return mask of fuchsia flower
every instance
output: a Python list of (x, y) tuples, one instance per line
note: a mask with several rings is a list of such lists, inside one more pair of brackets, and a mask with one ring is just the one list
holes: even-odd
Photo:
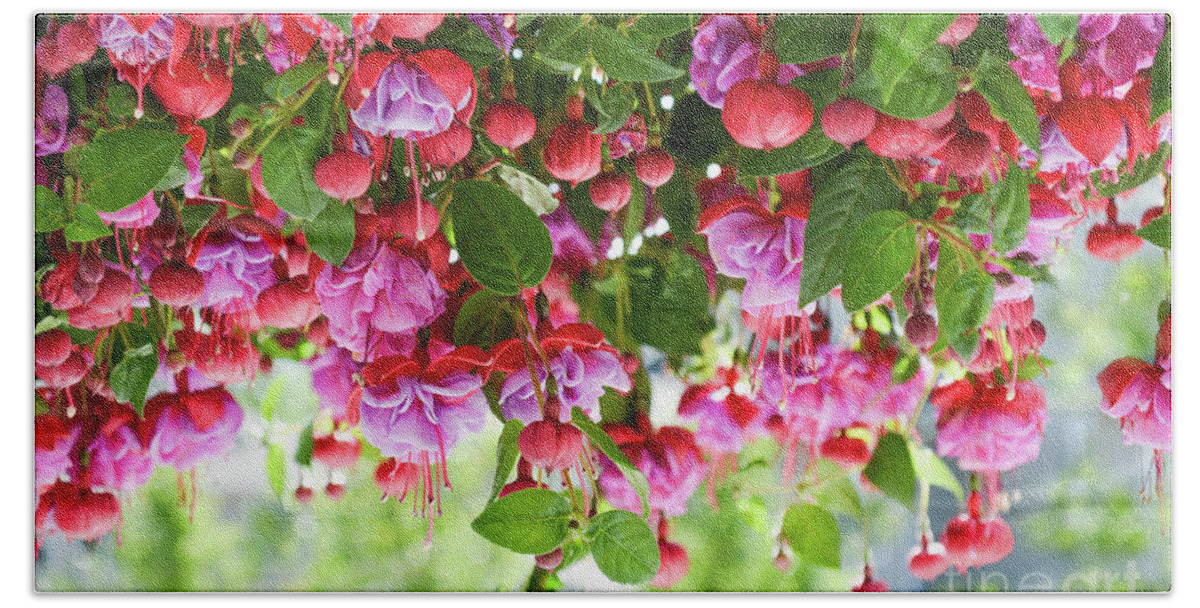
[(1111, 417), (1119, 418), (1125, 443), (1145, 445), (1156, 450), (1171, 451), (1171, 318), (1167, 317), (1158, 333), (1155, 363), (1151, 364), (1133, 357), (1126, 357), (1113, 361), (1097, 376), (1103, 398), (1101, 409)]
[[(621, 448), (626, 457), (646, 476), (650, 489), (648, 499), (651, 511), (660, 513), (664, 516), (677, 516), (687, 513), (687, 502), (704, 480), (706, 467), (691, 431), (678, 427), (665, 427), (652, 431), (643, 415), (638, 430), (622, 424), (605, 425), (605, 430)], [(608, 458), (601, 454), (602, 471), (597, 481), (608, 501), (616, 508), (639, 513), (642, 507), (639, 497), (620, 471)]]
[(201, 461), (222, 455), (232, 448), (243, 419), (243, 412), (231, 395), (223, 388), (217, 387), (189, 393), (163, 393), (149, 400), (145, 407), (146, 422), (153, 431), (150, 450), (156, 462), (183, 471), (194, 469)]
[[(737, 83), (757, 76), (760, 44), (740, 18), (735, 16), (718, 14), (708, 16), (701, 22), (691, 43), (693, 55), (689, 68), (692, 82), (701, 98), (709, 105), (719, 109), (723, 108), (725, 95)], [(805, 73), (797, 64), (779, 65), (777, 84), (785, 84)]]
[(223, 313), (237, 313), (253, 309), (259, 293), (277, 281), (272, 265), (281, 242), (278, 230), (263, 220), (249, 215), (240, 215), (225, 221), (211, 224), (199, 248), (193, 251), (191, 265), (204, 276), (205, 289), (196, 306), (202, 308), (211, 307)]
[(1060, 94), (1058, 61), (1061, 49), (1052, 45), (1039, 26), (1033, 14), (1008, 14), (1007, 19), (1007, 32), (1009, 49), (1016, 57), (1010, 64), (1026, 86), (1042, 89), (1056, 96)]
[(958, 467), (970, 471), (1008, 471), (1036, 459), (1041, 445), (1046, 414), (1045, 390), (1028, 380), (1017, 381), (1012, 391), (1003, 386), (994, 385), (986, 374), (964, 379), (934, 389), (931, 399), (939, 411), (937, 445), (939, 456), (958, 458)]
[(768, 353), (760, 377), (761, 387), (756, 397), (757, 403), (771, 412), (779, 414), (783, 432), (793, 451), (797, 442), (802, 442), (814, 449), (835, 430), (848, 427), (856, 421), (867, 401), (862, 379), (868, 368), (859, 354), (828, 344), (817, 345), (813, 359), (815, 369), (808, 369), (808, 360), (775, 353)]
[(763, 408), (744, 393), (743, 386), (738, 384), (738, 375), (735, 369), (718, 370), (716, 377), (704, 383), (689, 386), (682, 395), (678, 410), (680, 417), (684, 420), (698, 423), (695, 438), (696, 443), (705, 453), (716, 456), (740, 452), (745, 443), (765, 433), (765, 417), (774, 409)]
[(742, 309), (752, 313), (761, 308), (778, 305), (790, 311), (797, 308), (803, 252), (803, 241), (807, 215), (799, 205), (786, 205), (773, 214), (756, 201), (746, 196), (736, 196), (707, 209), (701, 214), (698, 232), (707, 236), (709, 249), (719, 272), (728, 276), (745, 279), (746, 283), (741, 297)]
[[(127, 492), (142, 486), (149, 480), (154, 468), (154, 460), (147, 445), (138, 434), (136, 414), (128, 407), (109, 402), (105, 405), (112, 411), (88, 449), (88, 467), (93, 485), (103, 487), (115, 493)], [(89, 408), (98, 405), (97, 396), (89, 399)]]
[(166, 15), (146, 14), (129, 15), (117, 14), (99, 14), (92, 17), (91, 24), (96, 33), (96, 41), (101, 48), (105, 49), (121, 80), (128, 82), (137, 90), (138, 101), (135, 117), (140, 118), (142, 114), (143, 93), (157, 64), (171, 55), (175, 28), (174, 18)]
[(312, 371), (312, 382), (314, 390), (318, 396), (320, 409), (330, 413), (335, 420), (345, 419), (347, 412), (347, 405), (356, 386), (354, 375), (361, 371), (362, 365), (354, 360), (350, 351), (340, 347), (328, 348), (322, 355), (306, 362)]
[[(1080, 16), (1077, 37), (1082, 47), (1079, 57), (1081, 66), (1085, 71), (1097, 70), (1107, 77), (1109, 87), (1117, 98), (1122, 98), (1139, 70), (1150, 68), (1166, 28), (1165, 14), (1086, 14)], [(1103, 89), (1092, 94), (1104, 92)]]
[(471, 21), (483, 31), (504, 54), (510, 54), (516, 38), (516, 15), (511, 13), (495, 14), (489, 14), (473, 13), (468, 16)]
[(55, 84), (49, 84), (45, 88), (35, 116), (35, 157), (65, 152), (70, 147), (67, 139), (69, 110), (69, 103), (66, 95), (62, 88)]
[[(539, 341), (549, 361), (550, 371), (554, 376), (562, 406), (558, 410), (559, 421), (570, 421), (572, 408), (579, 407), (593, 419), (599, 418), (599, 401), (606, 387), (623, 393), (632, 389), (631, 381), (614, 348), (608, 345), (603, 334), (591, 324), (576, 323), (560, 326)], [(525, 346), (517, 339), (511, 339), (496, 345), (496, 369), (510, 373), (501, 388), (499, 403), (505, 418), (516, 418), (529, 423), (543, 418), (525, 359)], [(539, 357), (533, 353), (533, 363), (544, 392), (546, 381), (546, 370)]]
[(442, 49), (430, 49), (410, 55), (383, 53), (371, 53), (360, 58), (357, 68), (352, 72), (345, 96), (347, 107), (351, 109), (350, 117), (356, 126), (373, 135), (395, 137), (413, 140), (426, 138), (448, 130), (455, 118), (464, 123), (469, 122), (475, 106), (475, 81), (470, 66), (453, 53)]
[(368, 242), (354, 249), (340, 267), (326, 266), (316, 278), (315, 285), (324, 313), (329, 319), (330, 333), (335, 343), (359, 356), (373, 357), (381, 334), (409, 333), (428, 325), (444, 311), (446, 294), (431, 271), (426, 269), (415, 259), (373, 236)]
[(597, 264), (599, 260), (595, 244), (589, 236), (579, 227), (570, 211), (565, 204), (560, 204), (554, 212), (541, 216), (550, 233), (553, 247), (553, 263), (552, 270), (574, 277)]
[(136, 202), (115, 212), (97, 212), (101, 219), (117, 228), (128, 229), (136, 229), (149, 227), (160, 216), (160, 210), (152, 192), (150, 192)]
[(35, 416), (34, 466), (35, 482), (39, 492), (55, 483), (60, 477), (74, 466), (70, 453), (81, 432), (80, 426), (74, 425), (69, 427), (59, 418), (46, 414)]

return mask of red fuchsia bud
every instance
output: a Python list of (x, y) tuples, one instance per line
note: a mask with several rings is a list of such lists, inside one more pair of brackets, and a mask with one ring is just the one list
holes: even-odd
[(859, 438), (844, 436), (828, 438), (820, 445), (820, 455), (833, 461), (844, 467), (850, 468), (863, 465), (871, 460), (871, 452), (867, 442)]
[(64, 73), (73, 66), (87, 61), (94, 55), (97, 48), (97, 42), (92, 29), (84, 22), (74, 21), (65, 24), (58, 28), (57, 32), (50, 31), (36, 44), (36, 64), (52, 78)]
[(1160, 362), (1171, 357), (1172, 345), (1171, 331), (1172, 325), (1172, 318), (1169, 314), (1164, 320), (1159, 330), (1156, 335), (1156, 359)]
[(283, 281), (272, 286), (260, 293), (257, 301), (256, 312), (264, 325), (284, 329), (297, 329), (305, 327), (321, 314), (321, 306), (319, 298), (311, 287), (305, 288), (295, 281)]
[(374, 33), (375, 37), (386, 45), (391, 45), (393, 38), (397, 37), (414, 40), (424, 43), (426, 36), (433, 31), (443, 22), (445, 15), (438, 13), (401, 13), (397, 14), (381, 14)]
[(78, 383), (87, 374), (89, 367), (87, 360), (77, 351), (72, 351), (61, 364), (54, 366), (35, 366), (35, 375), (53, 389), (65, 389)]
[(842, 98), (830, 104), (821, 113), (821, 125), (824, 132), (830, 139), (844, 146), (847, 150), (855, 143), (861, 141), (869, 135), (876, 125), (876, 111), (869, 106), (859, 101), (848, 98)]
[(309, 325), (305, 331), (305, 336), (309, 342), (315, 345), (319, 350), (323, 350), (329, 346), (331, 342), (331, 336), (329, 330), (329, 325), (328, 318), (321, 316)]
[(315, 164), (313, 175), (317, 186), (327, 195), (343, 202), (363, 195), (370, 185), (372, 177), (372, 162), (352, 151), (341, 150), (324, 157)]
[(880, 113), (873, 129), (864, 140), (867, 147), (877, 155), (898, 160), (905, 160), (923, 157), (937, 140), (937, 135), (933, 131), (922, 128), (914, 121), (897, 118)]
[(970, 517), (966, 514), (961, 514), (948, 522), (946, 528), (941, 537), (941, 543), (946, 548), (946, 559), (963, 573), (973, 564), (972, 552), (978, 535), (978, 520)]
[(951, 173), (961, 177), (979, 177), (987, 170), (993, 157), (992, 143), (986, 135), (967, 129), (961, 130), (936, 153)]
[(918, 312), (908, 318), (905, 324), (905, 335), (912, 344), (924, 352), (928, 352), (937, 340), (938, 332), (938, 326), (936, 320), (926, 312)]
[(592, 133), (594, 126), (578, 120), (568, 120), (555, 128), (547, 140), (543, 153), (543, 161), (548, 171), (557, 179), (569, 182), (573, 187), (599, 174), (601, 169), (601, 150), (604, 137)]
[(53, 367), (64, 363), (73, 350), (73, 345), (69, 335), (64, 331), (57, 329), (52, 329), (36, 336), (34, 348), (35, 364), (39, 366)]
[(1089, 252), (1096, 258), (1116, 263), (1137, 252), (1141, 247), (1143, 243), (1142, 239), (1134, 233), (1135, 227), (1131, 224), (1108, 222), (1094, 225), (1089, 231), (1086, 241), (1086, 246)]
[(1155, 207), (1151, 207), (1144, 212), (1139, 226), (1144, 227), (1154, 220), (1161, 216), (1166, 209), (1162, 206)]
[(502, 101), (489, 107), (484, 113), (482, 123), (486, 136), (497, 145), (511, 150), (519, 147), (532, 139), (536, 131), (536, 118), (530, 110), (521, 104), (514, 101)]
[(250, 136), (253, 131), (253, 127), (250, 121), (244, 117), (235, 119), (230, 125), (230, 133), (235, 139), (240, 140), (244, 139)]
[(631, 198), (632, 187), (627, 174), (615, 172), (606, 172), (592, 180), (589, 186), (589, 194), (595, 206), (610, 213), (615, 212), (625, 207)]
[(432, 165), (445, 167), (453, 165), (466, 158), (472, 148), (473, 140), (470, 129), (458, 120), (454, 120), (448, 129), (430, 137), (418, 140), (418, 147), (421, 160)]
[(522, 430), (518, 438), (518, 446), (522, 455), (534, 467), (550, 471), (567, 469), (579, 459), (583, 450), (583, 437), (581, 431), (573, 425), (551, 420), (540, 420), (531, 423)]
[(335, 434), (314, 438), (312, 458), (331, 469), (352, 469), (359, 459), (362, 447), (358, 438), (351, 436), (347, 439), (340, 439)]
[(71, 146), (82, 146), (87, 144), (91, 139), (92, 135), (92, 131), (82, 126), (77, 125), (69, 130), (67, 135), (68, 141)]
[(1014, 546), (1014, 537), (1010, 527), (1004, 520), (998, 516), (981, 522), (977, 533), (975, 550), (980, 565), (984, 565), (999, 562), (1010, 554)]
[(310, 504), (314, 496), (313, 488), (302, 485), (297, 487), (294, 493), (296, 500), (303, 505), (307, 505)]
[(654, 578), (650, 583), (651, 586), (661, 589), (667, 589), (674, 586), (685, 577), (690, 567), (690, 559), (685, 549), (679, 544), (660, 539), (659, 543), (660, 559), (660, 566)]
[(638, 154), (634, 160), (635, 172), (640, 181), (654, 189), (667, 183), (673, 176), (675, 169), (675, 161), (669, 153), (658, 147), (652, 147)]
[(526, 489), (542, 487), (537, 484), (534, 480), (528, 479), (519, 479), (505, 485), (501, 490), (498, 496), (501, 498), (522, 490)]
[(956, 50), (959, 44), (971, 35), (977, 27), (978, 21), (978, 14), (960, 14), (939, 36), (936, 41), (937, 43), (948, 46)]
[(946, 571), (951, 566), (946, 556), (946, 548), (940, 543), (923, 541), (921, 547), (914, 547), (909, 562), (909, 569), (912, 574), (919, 579), (931, 582)]
[(53, 521), (69, 540), (93, 541), (112, 531), (120, 521), (120, 504), (113, 494), (105, 492), (101, 493), (93, 492), (90, 487), (60, 483), (52, 489), (53, 512)]
[(812, 123), (814, 111), (810, 98), (799, 88), (751, 79), (746, 79), (734, 85), (726, 95), (722, 112), (722, 121), (732, 138), (741, 146), (767, 151), (786, 146), (794, 142), (808, 130)]
[[(394, 221), (396, 231), (405, 237), (417, 241), (423, 241), (437, 232), (440, 221), (440, 216), (437, 208), (427, 201), (421, 200), (418, 204), (410, 200), (401, 202), (395, 211)], [(417, 207), (419, 203), (421, 211), (418, 218)]]
[(331, 482), (326, 485), (325, 490), (326, 495), (333, 501), (339, 501), (344, 495), (347, 487), (343, 484)]
[(562, 563), (563, 559), (563, 553), (561, 547), (551, 552), (536, 556), (535, 561), (538, 567), (548, 571), (552, 571)]
[(864, 567), (864, 579), (862, 583), (852, 588), (851, 591), (856, 592), (887, 592), (890, 590), (888, 585), (884, 581), (873, 578), (872, 570), (869, 565)]
[(179, 261), (167, 260), (155, 268), (151, 273), (147, 283), (150, 293), (159, 301), (171, 307), (189, 306), (197, 301), (203, 293), (205, 286), (205, 282), (202, 274), (194, 268)]
[(1093, 165), (1100, 165), (1113, 151), (1120, 141), (1123, 131), (1123, 123), (1119, 115), (1106, 100), (1096, 97), (1067, 98), (1052, 109), (1051, 115), (1072, 146), (1078, 151)]
[(212, 117), (224, 106), (232, 91), (232, 80), (224, 63), (213, 57), (202, 60), (197, 53), (191, 53), (182, 57), (172, 68), (155, 70), (150, 82), (150, 89), (171, 115), (193, 121)]

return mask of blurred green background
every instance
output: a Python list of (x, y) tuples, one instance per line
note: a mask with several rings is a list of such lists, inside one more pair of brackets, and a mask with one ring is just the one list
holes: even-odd
[[(470, 521), (483, 509), (491, 482), (499, 424), (492, 418), (484, 432), (459, 445), (449, 458), (453, 492), (443, 493), (446, 514), (435, 522), (432, 548), (425, 549), (426, 522), (412, 517), (410, 503), (381, 502), (372, 478), (376, 455), (368, 452), (348, 480), (347, 494), (337, 503), (320, 492), (328, 477), (310, 480), (319, 488), (311, 506), (302, 506), (290, 495), (299, 475), (289, 457), (287, 489), (280, 500), (265, 474), (266, 438), (294, 449), (296, 437), (310, 419), (317, 403), (302, 365), (279, 359), (272, 373), (235, 393), (248, 414), (236, 448), (225, 457), (200, 466), (194, 521), (178, 500), (174, 470), (159, 469), (145, 488), (124, 500), (124, 523), (119, 532), (92, 544), (68, 543), (59, 535), (44, 544), (35, 568), (36, 589), (43, 591), (506, 591), (524, 589), (534, 560), (488, 543), (470, 529)], [(871, 566), (895, 590), (1166, 591), (1171, 585), (1170, 456), (1164, 500), (1154, 499), (1150, 451), (1122, 443), (1117, 421), (1101, 414), (1095, 376), (1109, 361), (1125, 355), (1152, 358), (1157, 307), (1169, 289), (1163, 252), (1150, 244), (1119, 265), (1091, 259), (1082, 245), (1090, 220), (1080, 227), (1052, 271), (1058, 284), (1038, 286), (1036, 315), (1049, 329), (1043, 355), (1053, 361), (1046, 386), (1050, 412), (1040, 458), (1003, 478), (1013, 504), (1005, 517), (1012, 525), (1017, 545), (1009, 558), (963, 577), (952, 571), (929, 585), (908, 574), (907, 557), (918, 533), (912, 512), (879, 495), (864, 495), (869, 522)], [(839, 518), (843, 542), (841, 571), (792, 567), (786, 574), (775, 567), (780, 507), (771, 496), (734, 496), (724, 488), (715, 512), (700, 489), (687, 515), (673, 520), (672, 538), (690, 552), (691, 571), (674, 590), (752, 591), (845, 590), (862, 579), (863, 529), (857, 521)], [(630, 590), (606, 580), (589, 558), (559, 572), (564, 591)], [(671, 423), (682, 385), (655, 373), (651, 417), (659, 424)], [(1122, 221), (1136, 221), (1147, 206), (1161, 204), (1161, 185), (1152, 181), (1120, 205)], [(936, 531), (961, 510), (953, 495), (935, 487), (930, 514)], [(283, 393), (270, 426), (261, 417), (257, 404), (274, 384)], [(919, 428), (929, 443), (935, 435), (933, 408), (925, 408)]]

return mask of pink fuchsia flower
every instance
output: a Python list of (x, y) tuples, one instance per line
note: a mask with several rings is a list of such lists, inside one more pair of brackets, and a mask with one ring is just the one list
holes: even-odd
[(45, 88), (35, 115), (35, 156), (43, 156), (65, 152), (70, 145), (67, 139), (69, 111), (69, 103), (66, 95), (62, 88), (55, 84), (49, 84)]
[(366, 244), (353, 250), (340, 267), (326, 266), (316, 278), (315, 287), (324, 312), (329, 320), (331, 336), (336, 343), (359, 356), (376, 357), (374, 349), (380, 334), (410, 333), (431, 323), (445, 310), (446, 294), (431, 271), (423, 267), (418, 260), (399, 251), (391, 245), (373, 236)]
[(1106, 77), (1107, 84), (1102, 91), (1093, 91), (1092, 95), (1112, 92), (1116, 98), (1122, 98), (1138, 71), (1151, 67), (1156, 53), (1166, 29), (1165, 14), (1086, 14), (1080, 16), (1077, 37), (1083, 47), (1079, 53), (1081, 67), (1086, 71), (1097, 70)]
[(281, 236), (275, 227), (263, 220), (249, 215), (241, 215), (212, 224), (202, 232), (203, 238), (192, 254), (191, 265), (204, 276), (205, 290), (195, 306), (203, 308), (211, 307), (222, 313), (237, 313), (253, 309), (259, 293), (276, 282), (272, 263), (282, 243)]
[(862, 395), (862, 406), (856, 422), (873, 427), (881, 426), (890, 421), (908, 420), (915, 411), (918, 404), (925, 399), (927, 387), (935, 373), (932, 363), (924, 357), (918, 359), (916, 372), (906, 382), (893, 383), (893, 373), (899, 351), (893, 346), (876, 353), (872, 354), (858, 353), (867, 370), (856, 378), (850, 377), (844, 389), (849, 396), (858, 393)]
[(373, 53), (361, 57), (350, 77), (345, 96), (351, 119), (357, 127), (375, 136), (389, 136), (413, 140), (426, 138), (447, 131), (455, 118), (464, 123), (468, 123), (475, 108), (476, 90), (474, 75), (469, 65), (452, 52), (441, 49), (430, 49), (413, 54)]
[(53, 484), (65, 473), (69, 471), (75, 464), (71, 456), (71, 451), (81, 432), (79, 425), (69, 426), (57, 417), (47, 414), (42, 414), (35, 417), (34, 460), (35, 484), (40, 492)]
[(306, 362), (312, 371), (312, 386), (318, 397), (318, 408), (327, 412), (336, 420), (344, 420), (347, 414), (347, 406), (357, 385), (354, 377), (361, 371), (363, 365), (354, 360), (349, 350), (334, 346), (321, 355)]
[(160, 210), (152, 192), (148, 192), (146, 196), (124, 208), (113, 212), (97, 212), (101, 219), (117, 228), (128, 229), (136, 229), (149, 227), (160, 216)]
[(516, 17), (514, 13), (492, 14), (480, 14), (474, 13), (469, 15), (469, 19), (485, 33), (504, 54), (510, 53), (517, 36), (516, 29)]
[(222, 455), (232, 448), (243, 419), (243, 412), (231, 395), (223, 388), (212, 388), (195, 392), (178, 394), (166, 392), (153, 398), (146, 404), (146, 424), (153, 429), (150, 450), (156, 462), (183, 471), (194, 469), (201, 461)]
[[(623, 393), (632, 389), (631, 381), (615, 349), (607, 343), (603, 334), (591, 324), (577, 323), (558, 327), (540, 340), (541, 347), (547, 358), (558, 389), (559, 406), (558, 419), (563, 422), (570, 421), (572, 408), (579, 407), (593, 419), (599, 418), (599, 400), (607, 387)], [(546, 369), (539, 356), (518, 339), (510, 339), (496, 346), (495, 368), (509, 374), (502, 386), (498, 402), (506, 419), (516, 418), (529, 423), (543, 418), (525, 358), (527, 349), (532, 355), (534, 368), (544, 391), (546, 383)]]
[(1101, 409), (1111, 417), (1120, 419), (1124, 443), (1145, 445), (1154, 449), (1167, 451), (1171, 450), (1171, 366), (1169, 358), (1155, 365), (1129, 356), (1112, 362), (1097, 376), (1103, 397)]
[(1052, 261), (1061, 247), (1065, 247), (1075, 227), (1083, 218), (1083, 213), (1076, 211), (1067, 195), (1057, 188), (1048, 188), (1039, 182), (1028, 186), (1031, 214), (1025, 240), (1011, 255), (1026, 254), (1033, 257), (1033, 263), (1041, 265)]
[[(623, 424), (605, 425), (605, 431), (613, 438), (627, 458), (646, 476), (650, 488), (648, 500), (651, 511), (660, 513), (664, 516), (677, 516), (687, 513), (687, 502), (704, 480), (706, 467), (691, 431), (678, 427), (667, 427), (651, 430), (644, 415), (637, 430)], [(615, 508), (640, 513), (642, 508), (640, 498), (618, 468), (605, 456), (601, 454), (602, 471), (597, 481), (605, 497)]]
[(776, 430), (786, 441), (790, 456), (799, 441), (814, 449), (836, 430), (848, 427), (858, 418), (867, 399), (862, 377), (869, 369), (860, 354), (827, 344), (820, 344), (816, 349), (811, 361), (777, 353), (767, 353), (760, 378), (761, 387), (755, 400), (764, 408), (779, 415)]
[(1044, 389), (1028, 380), (1017, 381), (1012, 391), (1005, 387), (994, 385), (986, 375), (956, 381), (934, 389), (931, 399), (939, 413), (937, 447), (940, 456), (957, 458), (960, 469), (971, 471), (1007, 471), (1037, 459), (1043, 437), (1046, 409)]
[(635, 154), (643, 152), (646, 148), (647, 134), (645, 121), (639, 113), (633, 113), (621, 128), (605, 137), (607, 143), (609, 147), (610, 155), (613, 160), (621, 158), (629, 154)]
[(86, 480), (68, 482), (58, 482), (39, 498), (35, 516), (35, 553), (42, 539), (55, 531), (62, 532), (68, 540), (93, 541), (112, 531), (121, 520), (120, 503), (113, 493), (102, 491), (96, 492)]
[[(97, 430), (96, 437), (88, 448), (88, 467), (93, 485), (103, 487), (115, 493), (129, 492), (142, 486), (149, 480), (154, 468), (154, 461), (148, 446), (137, 432), (137, 416), (130, 407), (108, 402), (103, 405), (109, 411), (103, 425)], [(89, 400), (89, 408), (101, 404), (94, 398)]]
[(745, 443), (765, 433), (764, 423), (769, 410), (758, 405), (746, 394), (745, 385), (739, 384), (736, 369), (720, 369), (714, 378), (704, 383), (690, 386), (684, 391), (677, 411), (683, 420), (698, 424), (695, 434), (696, 444), (706, 453), (712, 456), (740, 453)]
[(753, 312), (761, 308), (776, 305), (790, 305), (790, 310), (796, 310), (803, 254), (803, 240), (807, 216), (799, 205), (788, 205), (773, 214), (756, 201), (746, 196), (736, 196), (703, 211), (700, 219), (698, 232), (705, 235), (718, 272), (724, 275), (747, 280), (740, 300), (744, 311)]
[(945, 560), (965, 574), (970, 567), (979, 568), (986, 565), (998, 562), (1010, 554), (1014, 546), (1013, 532), (1007, 522), (995, 513), (985, 514), (981, 513), (982, 499), (978, 491), (973, 491), (968, 499), (968, 510), (949, 521), (940, 539), (945, 553)]
[(461, 440), (469, 434), (481, 430), (488, 410), (487, 401), (481, 390), (484, 381), (478, 373), (488, 362), (484, 353), (476, 347), (461, 347), (424, 365), (414, 359), (396, 356), (379, 358), (365, 367), (362, 373), (365, 385), (361, 403), (361, 427), (364, 437), (385, 456), (412, 462), (414, 458), (436, 456), (432, 462), (441, 464), (443, 475), (446, 455)]
[(128, 15), (110, 13), (93, 15), (90, 22), (95, 32), (98, 45), (105, 49), (121, 80), (128, 82), (137, 90), (138, 102), (134, 118), (140, 118), (143, 112), (142, 107), (144, 89), (158, 63), (171, 55), (175, 28), (174, 19), (167, 15), (146, 14)]
[[(693, 57), (689, 66), (692, 82), (701, 98), (709, 105), (719, 109), (723, 108), (725, 96), (734, 85), (744, 80), (755, 78), (758, 74), (758, 59), (761, 48), (759, 40), (737, 16), (717, 14), (708, 16), (702, 21), (692, 41)], [(800, 67), (794, 64), (779, 65), (777, 84), (785, 84), (804, 73)]]
[(1041, 89), (1050, 93), (1057, 98), (1061, 93), (1059, 86), (1059, 60), (1060, 49), (1051, 44), (1038, 24), (1034, 14), (1008, 14), (1007, 33), (1009, 49), (1016, 57), (1010, 64), (1026, 86)]

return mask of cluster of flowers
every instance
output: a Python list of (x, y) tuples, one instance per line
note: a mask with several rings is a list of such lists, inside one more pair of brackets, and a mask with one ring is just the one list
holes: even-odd
[[(948, 349), (936, 363), (928, 356), (938, 337), (937, 256), (953, 244), (923, 230), (904, 294), (904, 331), (857, 328), (832, 336), (829, 310), (839, 296), (799, 306), (806, 233), (815, 192), (811, 170), (780, 174), (753, 193), (731, 165), (695, 183), (700, 238), (683, 247), (706, 271), (710, 293), (740, 283), (740, 324), (753, 339), (734, 356), (690, 377), (677, 414), (695, 429), (652, 426), (643, 411), (622, 421), (600, 420), (605, 390), (628, 394), (641, 364), (636, 350), (599, 330), (582, 311), (579, 287), (593, 279), (606, 249), (578, 225), (558, 187), (559, 209), (542, 216), (554, 246), (547, 278), (517, 296), (513, 337), (485, 347), (455, 345), (455, 322), (468, 299), (483, 289), (460, 260), (435, 205), (422, 197), (430, 169), (457, 170), (478, 147), (473, 128), (517, 160), (528, 143), (540, 147), (543, 173), (573, 188), (588, 181), (588, 197), (610, 219), (600, 240), (614, 240), (614, 218), (629, 204), (636, 183), (614, 163), (625, 156), (649, 198), (676, 175), (675, 159), (663, 147), (660, 116), (632, 114), (623, 127), (603, 136), (585, 117), (583, 88), (565, 98), (565, 118), (551, 126), (518, 101), (509, 61), (518, 32), (514, 15), (470, 15), (506, 62), (498, 96), (486, 90), (487, 75), (445, 48), (420, 48), (446, 16), (358, 14), (342, 25), (312, 14), (103, 15), (54, 22), (37, 42), (36, 181), (58, 193), (71, 176), (62, 156), (91, 137), (63, 88), (64, 75), (102, 50), (119, 77), (137, 90), (136, 119), (143, 117), (146, 87), (188, 139), (180, 158), (188, 177), (172, 192), (151, 192), (123, 210), (98, 213), (114, 236), (80, 243), (55, 230), (43, 239), (54, 266), (40, 278), (38, 297), (64, 321), (35, 337), (36, 391), (45, 411), (36, 417), (37, 535), (93, 541), (120, 525), (120, 497), (139, 488), (158, 464), (190, 473), (233, 447), (244, 414), (225, 387), (251, 381), (272, 366), (263, 339), (288, 349), (306, 339), (315, 352), (308, 362), (319, 401), (311, 458), (333, 472), (324, 492), (338, 499), (366, 441), (382, 453), (373, 478), (385, 498), (407, 499), (432, 530), (449, 478), (447, 454), (485, 426), (491, 397), (503, 418), (520, 420), (518, 475), (499, 494), (556, 483), (638, 513), (642, 500), (618, 467), (587, 440), (570, 415), (575, 407), (599, 423), (649, 482), (648, 502), (662, 560), (654, 586), (671, 587), (688, 572), (688, 552), (669, 538), (669, 517), (680, 516), (707, 479), (710, 501), (746, 444), (768, 438), (780, 445), (781, 484), (792, 485), (824, 457), (852, 471), (864, 467), (885, 432), (912, 428), (927, 398), (937, 410), (937, 451), (983, 484), (936, 542), (925, 524), (909, 565), (915, 576), (931, 581), (952, 565), (963, 570), (995, 562), (1011, 552), (1014, 536), (1001, 516), (1000, 475), (1037, 458), (1046, 416), (1045, 394), (1020, 368), (1036, 364), (1047, 330), (1034, 318), (1033, 281), (1009, 270), (1011, 262), (1044, 267), (1089, 212), (1108, 213), (1088, 234), (1088, 250), (1116, 262), (1142, 246), (1131, 225), (1119, 223), (1116, 199), (1094, 200), (1091, 194), (1170, 138), (1170, 113), (1151, 125), (1149, 68), (1166, 28), (1162, 15), (1084, 15), (1066, 61), (1030, 15), (1009, 16), (1007, 31), (1013, 69), (1032, 95), (1041, 127), (1041, 161), (977, 91), (960, 92), (943, 110), (919, 121), (893, 117), (846, 96), (824, 106), (819, 129), (848, 150), (859, 143), (897, 169), (899, 186), (937, 185), (950, 203), (987, 190), (1011, 169), (1036, 170), (1025, 242), (1007, 253), (995, 250), (991, 233), (969, 233), (953, 247), (969, 249), (995, 281), (995, 294), (972, 353)], [(250, 41), (278, 74), (322, 52), (344, 108), (326, 154), (311, 168), (317, 188), (354, 211), (354, 244), (339, 265), (324, 261), (263, 185), (263, 159), (238, 147), (232, 163), (249, 181), (248, 209), (216, 196), (200, 161), (217, 148), (199, 122), (215, 117), (231, 102), (233, 71)], [(700, 19), (691, 42), (690, 83), (740, 147), (769, 151), (796, 143), (814, 124), (814, 102), (790, 80), (824, 70), (851, 68), (841, 55), (808, 64), (780, 64), (773, 52), (774, 18), (709, 14)], [(1166, 451), (1170, 444), (1170, 317), (1160, 332), (1155, 364), (1120, 358), (1100, 375), (1106, 412), (1121, 418), (1126, 440)], [(113, 346), (131, 347), (130, 326), (162, 333), (146, 344), (159, 363), (144, 410), (113, 390)], [(976, 29), (978, 17), (962, 14), (937, 40), (955, 49)], [(181, 208), (212, 205), (218, 211), (195, 231), (182, 226)], [(406, 176), (396, 200), (375, 200), (367, 191), (389, 177)], [(560, 548), (537, 558), (538, 566), (553, 571), (564, 557)], [(251, 127), (240, 117), (229, 122), (236, 149)], [(389, 168), (395, 139), (404, 140), (405, 168)], [(294, 497), (307, 504), (315, 493), (303, 476)], [(886, 590), (867, 565), (862, 590)], [(642, 228), (662, 221), (650, 204)], [(955, 210), (945, 205), (933, 220), (949, 221)], [(896, 380), (900, 360), (912, 369)], [(895, 307), (887, 294), (875, 305)]]

